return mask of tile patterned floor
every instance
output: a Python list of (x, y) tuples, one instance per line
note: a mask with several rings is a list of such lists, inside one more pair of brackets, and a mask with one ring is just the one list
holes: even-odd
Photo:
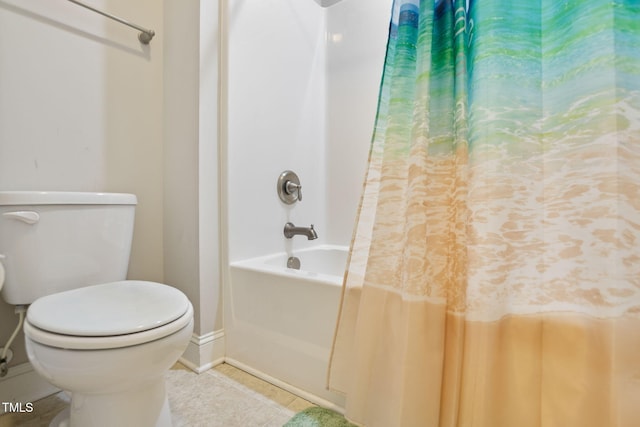
[[(173, 417), (174, 427), (280, 427), (296, 413), (314, 404), (257, 378), (228, 364), (222, 364), (199, 375), (177, 363), (167, 374), (167, 390)], [(0, 416), (0, 427), (46, 427), (50, 421), (68, 402), (67, 396), (62, 392), (34, 403), (34, 412), (25, 414), (7, 414)]]

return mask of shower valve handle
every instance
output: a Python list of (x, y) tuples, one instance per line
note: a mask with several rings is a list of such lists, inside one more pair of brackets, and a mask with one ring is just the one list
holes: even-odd
[(287, 181), (285, 185), (285, 189), (287, 193), (291, 195), (297, 192), (297, 199), (298, 201), (302, 201), (302, 194), (301, 190), (302, 186), (291, 181)]
[(289, 205), (302, 200), (302, 193), (301, 191), (302, 187), (299, 179), (296, 173), (290, 170), (284, 170), (279, 176), (277, 182), (277, 193), (281, 201)]

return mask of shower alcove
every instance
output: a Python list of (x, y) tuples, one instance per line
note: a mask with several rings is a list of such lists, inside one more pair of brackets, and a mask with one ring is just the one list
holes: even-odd
[[(386, 46), (391, 0), (372, 2), (368, 0), (290, 0), (280, 1), (247, 0), (229, 3), (227, 35), (227, 131), (225, 165), (227, 260), (229, 265), (224, 282), (224, 318), (226, 361), (317, 402), (340, 407), (343, 403), (340, 397), (324, 390), (324, 379), (339, 300), (339, 282), (331, 297), (324, 298), (318, 310), (327, 316), (300, 316), (293, 320), (303, 332), (294, 338), (285, 330), (277, 331), (264, 327), (292, 314), (308, 295), (303, 287), (314, 280), (299, 280), (286, 269), (286, 257), (280, 272), (264, 272), (270, 268), (252, 268), (263, 260), (295, 255), (309, 251), (322, 254), (324, 249), (338, 247), (344, 253), (350, 242), (364, 176)], [(281, 202), (275, 190), (278, 174), (287, 169), (297, 172), (304, 189), (304, 199), (289, 206)], [(314, 225), (319, 237), (311, 242), (301, 235), (288, 240), (281, 231), (287, 221), (302, 226)], [(300, 353), (299, 364), (293, 364), (276, 355), (279, 350), (269, 348), (269, 342), (288, 342), (292, 353)], [(318, 371), (313, 380), (300, 380), (300, 371), (308, 369)], [(263, 318), (246, 315), (250, 306), (260, 308)], [(275, 286), (292, 286), (295, 291), (280, 293)], [(256, 292), (247, 292), (248, 285), (261, 286)], [(305, 352), (313, 365), (305, 367)], [(281, 280), (272, 274), (281, 274)]]

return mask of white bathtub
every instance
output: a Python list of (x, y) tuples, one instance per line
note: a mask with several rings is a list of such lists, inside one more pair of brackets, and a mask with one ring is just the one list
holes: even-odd
[(227, 362), (299, 395), (318, 404), (340, 410), (344, 405), (343, 397), (327, 390), (325, 386), (328, 362), (338, 310), (343, 276), (346, 264), (347, 248), (342, 246), (324, 245), (309, 249), (302, 250), (292, 253), (301, 260), (300, 270), (286, 268), (289, 254), (281, 253), (231, 263), (227, 311), (225, 318), (226, 358)]

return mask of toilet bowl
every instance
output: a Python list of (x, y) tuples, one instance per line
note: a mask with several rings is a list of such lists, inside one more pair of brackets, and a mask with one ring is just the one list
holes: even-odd
[(121, 281), (76, 289), (46, 296), (37, 300), (29, 307), (24, 326), (27, 355), (35, 370), (51, 383), (72, 394), (69, 411), (56, 419), (54, 425), (89, 426), (171, 426), (171, 416), (166, 397), (164, 375), (185, 349), (193, 331), (193, 308), (184, 294), (174, 288), (157, 283), (140, 281)]

